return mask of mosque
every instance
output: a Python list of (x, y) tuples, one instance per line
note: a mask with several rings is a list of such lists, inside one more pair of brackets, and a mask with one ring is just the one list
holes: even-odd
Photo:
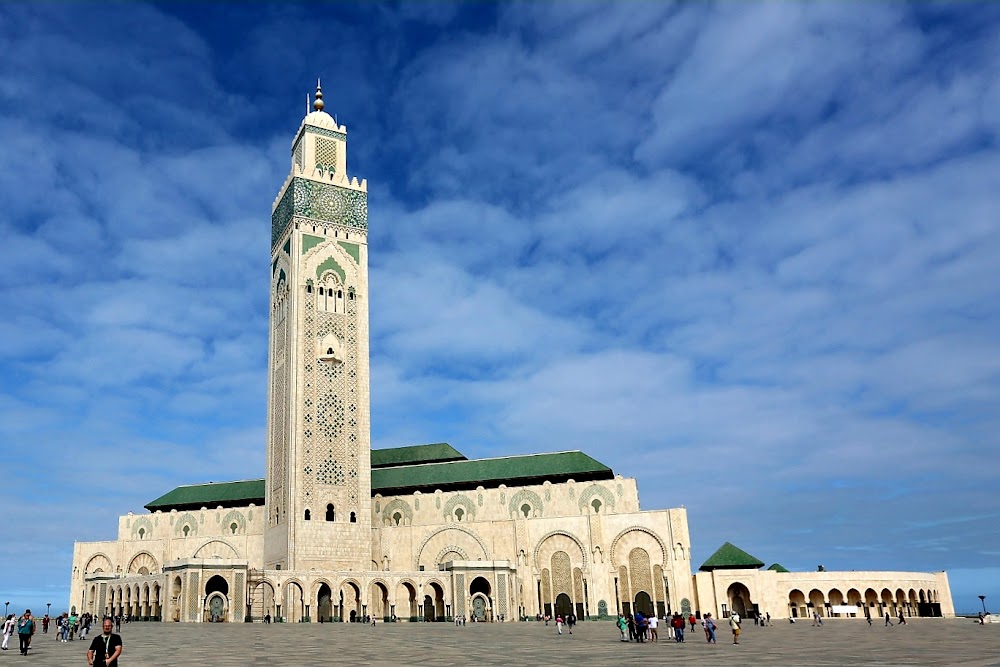
[(191, 622), (260, 620), (267, 616), (287, 622), (353, 622), (367, 617), (403, 621), (443, 621), (460, 616), (493, 622), (531, 620), (540, 615), (573, 612), (581, 620), (600, 620), (631, 612), (700, 614), (769, 613), (772, 618), (823, 616), (863, 618), (868, 615), (954, 616), (946, 572), (790, 572), (776, 563), (770, 566), (727, 542), (698, 568), (692, 565), (686, 509), (640, 510), (637, 484), (579, 450), (471, 460), (447, 443), (371, 450), (370, 441), (367, 182), (347, 175), (347, 129), (326, 112), (320, 87), (305, 117), (291, 142), (290, 172), (275, 198), (272, 211), (266, 477), (260, 479), (181, 486), (144, 505), (148, 512), (119, 516), (116, 541), (75, 542), (69, 607), (76, 612), (129, 615), (142, 620)]

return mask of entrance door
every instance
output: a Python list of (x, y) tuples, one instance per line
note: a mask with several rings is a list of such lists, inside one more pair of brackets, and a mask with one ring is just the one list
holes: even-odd
[(433, 622), (435, 619), (434, 608), (434, 604), (433, 600), (430, 595), (426, 595), (424, 599), (424, 620), (427, 622)]
[(634, 602), (634, 612), (640, 612), (648, 617), (653, 614), (653, 606), (652, 601), (648, 593), (641, 591), (636, 594)]
[(572, 612), (572, 605), (569, 595), (562, 593), (556, 597), (556, 614), (560, 615), (564, 618)]
[(482, 622), (486, 620), (486, 600), (482, 597), (475, 597), (472, 601), (472, 614), (478, 621)]
[(224, 620), (224, 610), (225, 604), (223, 598), (220, 596), (214, 596), (210, 602), (210, 617), (212, 622), (219, 622)]

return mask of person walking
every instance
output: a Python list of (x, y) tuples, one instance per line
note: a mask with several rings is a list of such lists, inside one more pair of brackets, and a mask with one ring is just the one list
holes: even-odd
[(650, 642), (658, 643), (658, 619), (655, 614), (650, 616), (647, 620), (648, 629), (650, 637)]
[(672, 617), (665, 614), (662, 620), (664, 626), (665, 632), (665, 637), (669, 640), (674, 640), (674, 630), (672, 622)]
[(890, 615), (888, 611), (886, 611), (885, 618), (885, 626), (888, 627), (894, 626), (893, 625), (892, 621), (891, 623)]
[(898, 615), (898, 624), (902, 626), (907, 624), (907, 622), (903, 613), (902, 609), (900, 608)]
[(741, 631), (741, 620), (738, 614), (733, 613), (730, 618), (730, 625), (733, 635), (733, 644), (738, 645), (739, 643), (739, 638)]
[(15, 614), (9, 614), (5, 620), (3, 627), (3, 633), (2, 644), (0, 644), (0, 648), (5, 651), (8, 650), (8, 646), (10, 637), (14, 632), (16, 625)]
[(694, 614), (693, 613), (688, 616), (688, 621), (690, 625), (690, 629), (693, 631), (694, 630), (696, 626), (697, 620)]
[(576, 619), (575, 615), (571, 612), (565, 619), (569, 634), (572, 635), (573, 633), (573, 628), (576, 624)]
[(685, 621), (681, 615), (676, 613), (672, 621), (672, 625), (674, 629), (675, 639), (676, 643), (684, 643), (684, 637)]
[(706, 638), (707, 643), (717, 644), (715, 632), (716, 628), (714, 620), (709, 612), (705, 617), (705, 628), (707, 637)]
[(557, 632), (558, 635), (562, 635), (563, 619), (561, 615), (557, 614), (555, 621), (556, 622)]
[(627, 622), (622, 614), (619, 614), (616, 623), (620, 631), (621, 637), (620, 642), (627, 642), (628, 640), (626, 637), (627, 626)]
[(94, 638), (87, 652), (88, 664), (92, 667), (118, 667), (118, 661), (123, 649), (123, 644), (121, 636), (112, 632), (113, 623), (111, 618), (105, 618), (102, 624), (103, 634)]
[(18, 621), (17, 626), (17, 630), (19, 637), (20, 655), (27, 655), (30, 647), (31, 638), (35, 631), (35, 622), (29, 609), (25, 611)]

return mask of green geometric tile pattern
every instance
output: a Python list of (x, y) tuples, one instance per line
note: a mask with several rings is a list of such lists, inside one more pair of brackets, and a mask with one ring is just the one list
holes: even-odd
[(308, 132), (331, 138), (337, 139), (342, 141), (346, 141), (346, 134), (310, 125), (306, 125), (304, 129)]
[(295, 215), (367, 231), (367, 193), (341, 187), (300, 178), (294, 178), (272, 214), (272, 248), (282, 236)]

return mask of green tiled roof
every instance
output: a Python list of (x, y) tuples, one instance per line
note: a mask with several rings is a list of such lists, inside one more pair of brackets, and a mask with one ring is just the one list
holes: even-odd
[(222, 482), (180, 486), (144, 506), (150, 511), (176, 509), (197, 509), (201, 507), (215, 508), (220, 505), (227, 507), (245, 506), (251, 503), (264, 505), (264, 479)]
[(780, 564), (774, 563), (770, 567), (766, 568), (770, 571), (773, 571), (781, 573), (787, 573), (791, 571)]
[(473, 489), (478, 486), (495, 487), (500, 484), (517, 485), (539, 484), (545, 481), (559, 482), (571, 479), (582, 481), (614, 478), (613, 470), (580, 451), (568, 451), (497, 458), (383, 468), (372, 470), (372, 493), (381, 493), (385, 495), (406, 494), (414, 491), (431, 492), (437, 489), (446, 490)]
[[(402, 450), (421, 450), (420, 446), (373, 451), (372, 494), (379, 493), (384, 495), (407, 494), (418, 490), (424, 492), (473, 489), (478, 486), (495, 487), (501, 484), (516, 485), (540, 484), (546, 480), (555, 483), (569, 480), (584, 481), (613, 478), (614, 474), (611, 469), (582, 452), (574, 451), (474, 460), (461, 459), (452, 461), (374, 468), (376, 452), (397, 452), (398, 460), (406, 460)], [(263, 505), (265, 501), (265, 479), (180, 486), (146, 505), (149, 511), (179, 509), (189, 509), (241, 506), (251, 503)], [(425, 456), (445, 455), (449, 452), (462, 456), (448, 444), (421, 446), (435, 449), (424, 450)], [(410, 460), (421, 452), (410, 452)]]
[(409, 465), (427, 463), (466, 460), (465, 456), (447, 443), (434, 443), (430, 444), (393, 448), (371, 450), (371, 465), (372, 469), (392, 466)]
[(741, 549), (727, 541), (711, 556), (698, 568), (702, 571), (710, 571), (718, 569), (756, 569), (764, 566), (764, 563)]

